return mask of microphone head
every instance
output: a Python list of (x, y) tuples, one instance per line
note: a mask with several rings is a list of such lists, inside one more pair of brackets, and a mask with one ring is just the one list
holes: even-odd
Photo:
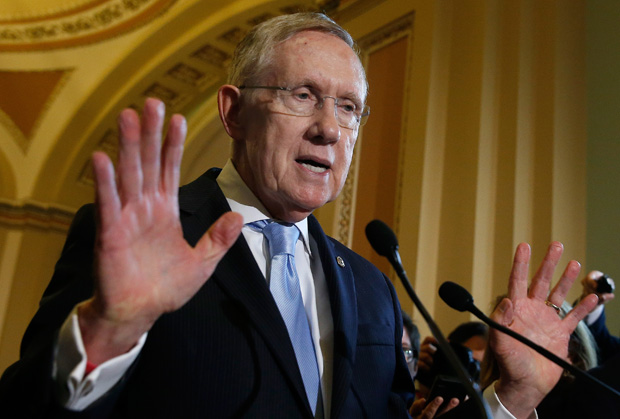
[(454, 309), (461, 312), (470, 311), (474, 307), (472, 295), (463, 287), (451, 281), (446, 281), (439, 287), (439, 295), (444, 302)]
[(367, 224), (365, 231), (368, 240), (372, 247), (379, 255), (390, 258), (393, 254), (394, 250), (398, 249), (398, 241), (393, 231), (381, 220), (375, 219)]

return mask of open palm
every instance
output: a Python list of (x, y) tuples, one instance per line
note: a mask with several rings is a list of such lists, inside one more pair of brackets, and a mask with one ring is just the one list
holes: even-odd
[(179, 215), (177, 192), (186, 126), (184, 118), (177, 114), (171, 118), (167, 136), (163, 144), (161, 135), (164, 117), (164, 104), (154, 99), (147, 99), (141, 119), (132, 109), (123, 110), (118, 119), (120, 138), (118, 168), (116, 176), (110, 159), (103, 153), (95, 153), (93, 157), (97, 194), (98, 232), (95, 248), (96, 264), (95, 272), (96, 278), (94, 297), (80, 307), (80, 325), (89, 360), (96, 363), (120, 354), (132, 347), (142, 334), (148, 330), (161, 314), (178, 309), (190, 299), (211, 275), (217, 264), (237, 238), (242, 226), (241, 215), (228, 212), (216, 222), (193, 248), (183, 238)]

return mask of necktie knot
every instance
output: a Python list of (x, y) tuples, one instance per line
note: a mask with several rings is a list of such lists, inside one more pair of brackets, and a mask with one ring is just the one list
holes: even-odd
[(257, 230), (261, 230), (267, 239), (269, 247), (269, 253), (272, 258), (277, 255), (287, 254), (293, 256), (295, 255), (295, 246), (300, 234), (299, 229), (293, 224), (273, 222), (264, 220), (262, 220), (250, 224), (251, 227)]

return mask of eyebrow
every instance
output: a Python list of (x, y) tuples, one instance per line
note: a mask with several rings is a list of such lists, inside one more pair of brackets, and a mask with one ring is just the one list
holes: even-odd
[[(322, 92), (317, 82), (311, 79), (305, 79), (300, 82), (294, 83), (291, 87), (295, 88), (304, 86)], [(351, 91), (346, 93), (343, 95), (338, 95), (339, 98), (343, 98), (351, 100), (357, 105), (361, 108), (364, 106), (364, 103), (358, 95), (355, 92)]]

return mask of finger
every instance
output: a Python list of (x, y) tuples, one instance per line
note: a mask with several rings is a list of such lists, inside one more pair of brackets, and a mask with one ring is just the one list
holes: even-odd
[(416, 399), (411, 406), (409, 410), (410, 415), (415, 418), (416, 417), (421, 414), (424, 408), (426, 403), (426, 399), (424, 398), (416, 398)]
[(165, 107), (162, 101), (152, 98), (148, 98), (145, 102), (144, 108), (142, 114), (142, 132), (140, 145), (141, 155), (141, 161), (143, 173), (143, 191), (152, 193), (157, 189), (159, 180), (160, 164), (160, 156), (162, 133), (163, 124), (165, 113)]
[(458, 398), (453, 398), (451, 399), (450, 399), (446, 406), (439, 411), (438, 416), (442, 415), (458, 406), (460, 402)]
[(422, 342), (422, 346), (429, 346), (434, 349), (437, 344), (437, 339), (433, 336), (426, 336)]
[(427, 354), (423, 355), (421, 354), (418, 360), (418, 366), (419, 370), (427, 372), (431, 370), (433, 363), (433, 357)]
[(202, 255), (205, 265), (206, 276), (210, 276), (217, 264), (228, 250), (234, 243), (239, 235), (243, 226), (243, 218), (240, 214), (233, 212), (227, 212), (220, 217), (209, 229), (206, 233), (199, 241), (196, 246), (196, 250)]
[(171, 116), (167, 138), (164, 144), (161, 158), (162, 160), (162, 167), (161, 172), (163, 193), (176, 197), (177, 196), (180, 177), (180, 169), (187, 129), (186, 119), (179, 114)]
[(508, 286), (508, 298), (513, 301), (516, 301), (527, 296), (527, 279), (531, 252), (530, 247), (527, 243), (520, 243), (517, 247), (514, 258)]
[(578, 305), (573, 308), (565, 317), (562, 321), (562, 324), (566, 329), (570, 334), (576, 328), (579, 321), (583, 320), (587, 314), (591, 312), (598, 304), (598, 298), (595, 294), (591, 294), (581, 300)]
[(116, 186), (114, 175), (114, 169), (110, 158), (103, 152), (95, 152), (92, 157), (95, 182), (96, 202), (100, 228), (104, 229), (108, 229), (111, 224), (120, 216), (121, 205)]
[(421, 352), (423, 352), (428, 353), (432, 355), (433, 354), (437, 351), (437, 346), (429, 342), (427, 342), (421, 346)]
[(140, 124), (138, 114), (132, 109), (125, 109), (119, 115), (117, 120), (119, 132), (118, 173), (118, 182), (120, 190), (120, 197), (123, 204), (136, 200), (141, 196), (142, 184), (142, 178), (140, 156)]
[(552, 277), (556, 267), (563, 252), (563, 245), (558, 242), (552, 242), (549, 246), (545, 256), (532, 280), (529, 290), (528, 296), (531, 298), (536, 298), (540, 300), (544, 300), (548, 297)]
[(578, 276), (581, 268), (581, 266), (578, 262), (573, 260), (569, 262), (560, 279), (553, 289), (549, 295), (547, 299), (552, 303), (560, 307), (561, 307), (573, 283)]
[(443, 398), (439, 396), (438, 396), (429, 403), (424, 409), (422, 413), (421, 418), (428, 418), (428, 419), (432, 418), (436, 415), (437, 411), (443, 402)]

